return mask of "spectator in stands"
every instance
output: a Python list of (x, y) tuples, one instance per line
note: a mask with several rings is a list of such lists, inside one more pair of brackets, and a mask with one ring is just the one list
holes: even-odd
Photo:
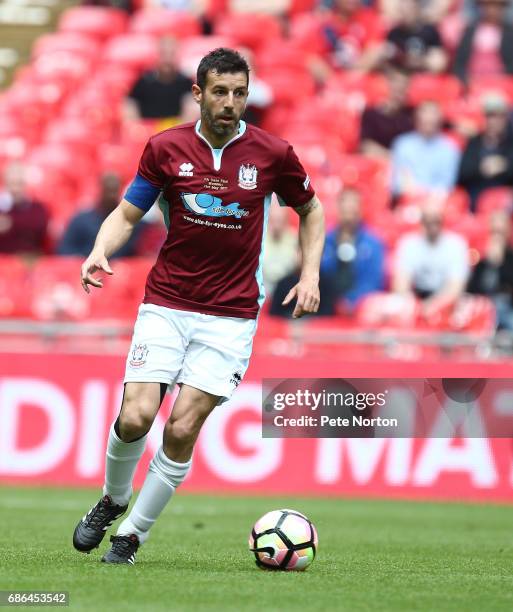
[(168, 119), (178, 117), (181, 113), (183, 100), (191, 91), (192, 81), (178, 70), (177, 57), (177, 43), (173, 38), (167, 37), (160, 40), (159, 55), (159, 62), (155, 70), (147, 71), (137, 80), (130, 93), (126, 102), (125, 115), (133, 118), (154, 119)]
[(509, 0), (480, 0), (478, 4), (480, 9), (480, 17), (468, 25), (464, 31), (456, 53), (454, 65), (454, 73), (464, 82), (469, 82), (475, 77), (505, 74), (513, 74), (513, 25), (506, 20), (505, 16)]
[(45, 207), (28, 196), (26, 190), (26, 170), (24, 166), (18, 163), (12, 163), (5, 168), (3, 179), (3, 188), (0, 188), (0, 253), (11, 254), (43, 254), (47, 245), (47, 231), (49, 216)]
[(463, 237), (443, 228), (444, 218), (442, 204), (437, 200), (433, 199), (426, 202), (422, 215), (422, 231), (407, 234), (400, 239), (396, 251), (392, 285), (393, 291), (402, 294), (413, 294), (422, 300), (422, 314), (429, 319), (446, 308), (454, 305), (465, 289), (469, 273), (468, 246)]
[(270, 211), (267, 231), (264, 244), (263, 274), (266, 293), (271, 294), (273, 293), (277, 283), (283, 278), (296, 270), (298, 245), (297, 238), (297, 232), (292, 229), (289, 224), (288, 208), (279, 206), (277, 202), (273, 202)]
[(400, 17), (398, 22), (389, 32), (387, 36), (387, 56), (394, 61), (400, 61), (408, 69), (413, 72), (426, 71), (436, 73), (444, 72), (448, 63), (448, 57), (445, 51), (438, 31), (435, 25), (427, 22), (422, 18), (420, 0), (399, 0)]
[(271, 14), (279, 16), (285, 15), (292, 5), (292, 0), (210, 0), (209, 12), (212, 14), (214, 12), (218, 15), (223, 12), (242, 13), (262, 13)]
[(474, 269), (467, 288), (470, 293), (485, 295), (492, 299), (496, 307), (498, 328), (513, 330), (513, 251), (510, 245), (511, 229), (510, 214), (506, 211), (496, 211), (490, 215), (489, 226), (490, 231), (487, 248), (483, 258), (477, 264)]
[[(385, 35), (385, 28), (379, 13), (373, 8), (364, 6), (360, 0), (334, 0), (332, 7), (323, 29), (323, 36), (329, 50), (330, 63), (333, 68), (356, 69), (367, 71), (374, 69), (381, 61), (383, 54), (383, 42)], [(329, 75), (330, 67), (324, 67), (319, 63), (312, 66), (315, 76), (324, 81)]]
[(485, 117), (485, 126), (483, 132), (469, 140), (462, 157), (458, 175), (458, 183), (468, 191), (471, 199), (471, 210), (475, 212), (479, 195), (485, 190), (492, 187), (513, 185), (513, 135), (509, 120), (509, 108), (506, 100), (501, 94), (487, 94), (483, 100), (483, 110)]
[(321, 264), (321, 273), (326, 283), (332, 287), (331, 298), (347, 310), (352, 311), (361, 298), (370, 293), (382, 290), (384, 286), (384, 246), (380, 239), (375, 235), (362, 223), (361, 206), (361, 196), (359, 192), (353, 189), (344, 189), (339, 197), (338, 206), (339, 223), (333, 230), (327, 233), (325, 246)]
[(409, 83), (409, 77), (407, 72), (398, 65), (389, 65), (385, 71), (389, 88), (388, 98), (379, 106), (366, 108), (362, 115), (360, 137), (360, 147), (363, 154), (377, 157), (388, 158), (392, 142), (396, 137), (413, 129), (413, 111), (407, 104), (407, 95)]
[(442, 122), (442, 115), (438, 103), (427, 101), (418, 106), (415, 113), (415, 130), (396, 138), (392, 147), (392, 192), (396, 198), (405, 195), (412, 195), (426, 193), (442, 193), (449, 192), (453, 187), (456, 180), (460, 154), (458, 149), (453, 141), (441, 132)]
[[(93, 248), (96, 236), (104, 220), (116, 207), (119, 203), (121, 198), (120, 190), (121, 186), (119, 177), (115, 174), (107, 173), (101, 177), (100, 186), (100, 195), (97, 203), (94, 207), (81, 211), (73, 217), (65, 231), (58, 248), (58, 254), (65, 255), (87, 256)], [(140, 231), (137, 226), (134, 232), (128, 241), (114, 256), (118, 257), (135, 255), (136, 244)]]

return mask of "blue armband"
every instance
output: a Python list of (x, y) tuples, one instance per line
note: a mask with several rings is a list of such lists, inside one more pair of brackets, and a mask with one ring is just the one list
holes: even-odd
[(156, 187), (139, 174), (136, 174), (135, 178), (126, 191), (124, 198), (130, 203), (146, 212), (151, 208), (158, 196), (161, 190), (160, 188)]

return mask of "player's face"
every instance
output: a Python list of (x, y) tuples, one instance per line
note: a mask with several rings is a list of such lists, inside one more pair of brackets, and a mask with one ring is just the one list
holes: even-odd
[(201, 119), (209, 130), (219, 138), (227, 138), (232, 136), (238, 128), (239, 121), (245, 109), (248, 93), (248, 86), (246, 73), (228, 73), (220, 74), (210, 71), (207, 76), (207, 80), (204, 90), (198, 88), (192, 91), (200, 105)]

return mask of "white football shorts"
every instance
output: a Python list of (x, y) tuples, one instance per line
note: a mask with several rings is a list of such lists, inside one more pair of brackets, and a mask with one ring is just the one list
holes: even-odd
[(220, 397), (220, 403), (228, 400), (244, 376), (248, 365), (257, 324), (256, 320), (231, 317), (217, 316), (173, 309), (152, 304), (140, 304), (129, 353), (127, 358), (124, 382), (153, 382), (166, 383), (172, 388), (175, 383), (188, 385)]

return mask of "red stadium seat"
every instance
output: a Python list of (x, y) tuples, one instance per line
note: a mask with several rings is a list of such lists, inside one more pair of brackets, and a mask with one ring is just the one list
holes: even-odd
[(326, 38), (323, 36), (322, 29), (327, 19), (322, 14), (300, 13), (294, 16), (290, 19), (289, 34), (291, 40), (306, 51), (312, 54), (323, 54), (327, 52), (328, 46)]
[(390, 293), (374, 293), (363, 298), (359, 304), (356, 313), (357, 323), (364, 328), (390, 327), (397, 328), (414, 328), (419, 311), (419, 304), (414, 297), (401, 295)]
[(509, 187), (497, 187), (488, 189), (482, 192), (478, 198), (477, 205), (477, 209), (479, 216), (487, 216), (491, 213), (498, 210), (504, 210), (513, 211), (513, 189)]
[(263, 71), (281, 70), (285, 69), (296, 74), (298, 73), (302, 74), (308, 71), (307, 62), (308, 52), (293, 41), (278, 39), (270, 39), (255, 53), (254, 63), (257, 74)]
[(464, 295), (459, 300), (455, 306), (441, 313), (437, 316), (427, 322), (430, 327), (435, 329), (469, 333), (487, 338), (493, 336), (496, 326), (496, 313), (494, 305), (489, 299), (483, 296)]
[(360, 127), (360, 120), (358, 115), (348, 109), (342, 113), (339, 106), (323, 98), (309, 99), (304, 100), (291, 111), (282, 128), (283, 132), (287, 134), (301, 132), (307, 130), (316, 132), (318, 140), (326, 147), (327, 143), (333, 144), (338, 151), (352, 152), (357, 149)]
[(98, 141), (97, 136), (89, 126), (80, 117), (65, 117), (57, 120), (50, 123), (44, 134), (44, 139), (46, 143), (60, 143), (72, 147), (74, 155), (81, 155), (84, 159), (94, 155)]
[(323, 95), (343, 108), (350, 108), (361, 111), (366, 106), (374, 106), (386, 100), (389, 94), (389, 89), (388, 84), (384, 76), (380, 74), (367, 74), (350, 71), (345, 72), (340, 72), (331, 77), (326, 84), (325, 90)]
[(70, 51), (57, 51), (40, 55), (33, 63), (32, 68), (32, 76), (39, 82), (60, 81), (70, 89), (75, 82), (81, 81), (90, 71), (90, 59)]
[(311, 14), (316, 6), (318, 2), (315, 0), (291, 0), (291, 4), (288, 13), (290, 17), (299, 13), (306, 13)]
[(513, 104), (513, 76), (507, 75), (490, 75), (471, 79), (469, 83), (469, 96), (479, 99), (488, 93), (493, 92), (499, 92), (508, 98), (510, 104)]
[(43, 35), (36, 39), (32, 49), (32, 59), (36, 60), (43, 55), (59, 52), (64, 52), (88, 58), (96, 57), (99, 53), (101, 48), (101, 43), (95, 38), (84, 34), (72, 32), (57, 32)]
[(152, 7), (137, 11), (133, 16), (130, 23), (130, 31), (139, 34), (146, 34), (159, 37), (169, 35), (178, 38), (187, 38), (191, 36), (196, 36), (201, 34), (201, 28), (197, 18), (190, 13), (173, 11), (165, 8)]
[(41, 259), (37, 262), (32, 279), (32, 289), (31, 312), (33, 318), (44, 321), (59, 320), (81, 320), (87, 318), (90, 309), (88, 296), (83, 290), (79, 281), (79, 272), (82, 262), (82, 258), (74, 257), (51, 257)]
[(31, 272), (30, 265), (21, 257), (9, 255), (0, 255), (0, 318), (28, 318), (31, 316), (30, 303), (30, 297), (32, 285)]
[(481, 255), (485, 250), (489, 235), (488, 224), (476, 215), (467, 212), (447, 219), (447, 228), (465, 237), (470, 249), (470, 259), (472, 264), (476, 264)]
[(113, 36), (121, 34), (126, 30), (128, 22), (128, 16), (126, 12), (119, 9), (107, 7), (85, 6), (79, 6), (67, 9), (61, 16), (59, 23), (59, 30), (62, 32), (75, 32), (93, 36), (99, 40), (103, 41)]
[(426, 100), (439, 102), (441, 104), (445, 104), (459, 99), (462, 95), (463, 88), (461, 83), (456, 77), (449, 75), (436, 75), (424, 73), (420, 73), (413, 76), (410, 83), (408, 94), (409, 101), (411, 105), (415, 106)]
[(273, 91), (274, 99), (274, 104), (281, 104), (289, 106), (295, 106), (312, 97), (315, 92), (315, 83), (312, 76), (308, 73), (300, 74), (291, 73), (290, 71), (284, 69), (275, 71), (271, 70), (259, 73), (259, 77), (267, 83)]
[(282, 27), (278, 19), (270, 15), (262, 14), (238, 13), (224, 15), (217, 19), (214, 28), (215, 35), (224, 36), (233, 39), (236, 45), (247, 47), (253, 50), (257, 49), (264, 45), (267, 41), (281, 39), (282, 35)]
[(180, 45), (178, 52), (180, 70), (190, 77), (195, 78), (198, 65), (203, 56), (218, 47), (231, 47), (235, 44), (231, 38), (222, 36), (195, 36), (183, 40)]
[(107, 43), (103, 57), (104, 62), (114, 65), (132, 68), (141, 71), (152, 68), (157, 64), (158, 58), (158, 44), (155, 38), (146, 34), (123, 34), (112, 39)]

